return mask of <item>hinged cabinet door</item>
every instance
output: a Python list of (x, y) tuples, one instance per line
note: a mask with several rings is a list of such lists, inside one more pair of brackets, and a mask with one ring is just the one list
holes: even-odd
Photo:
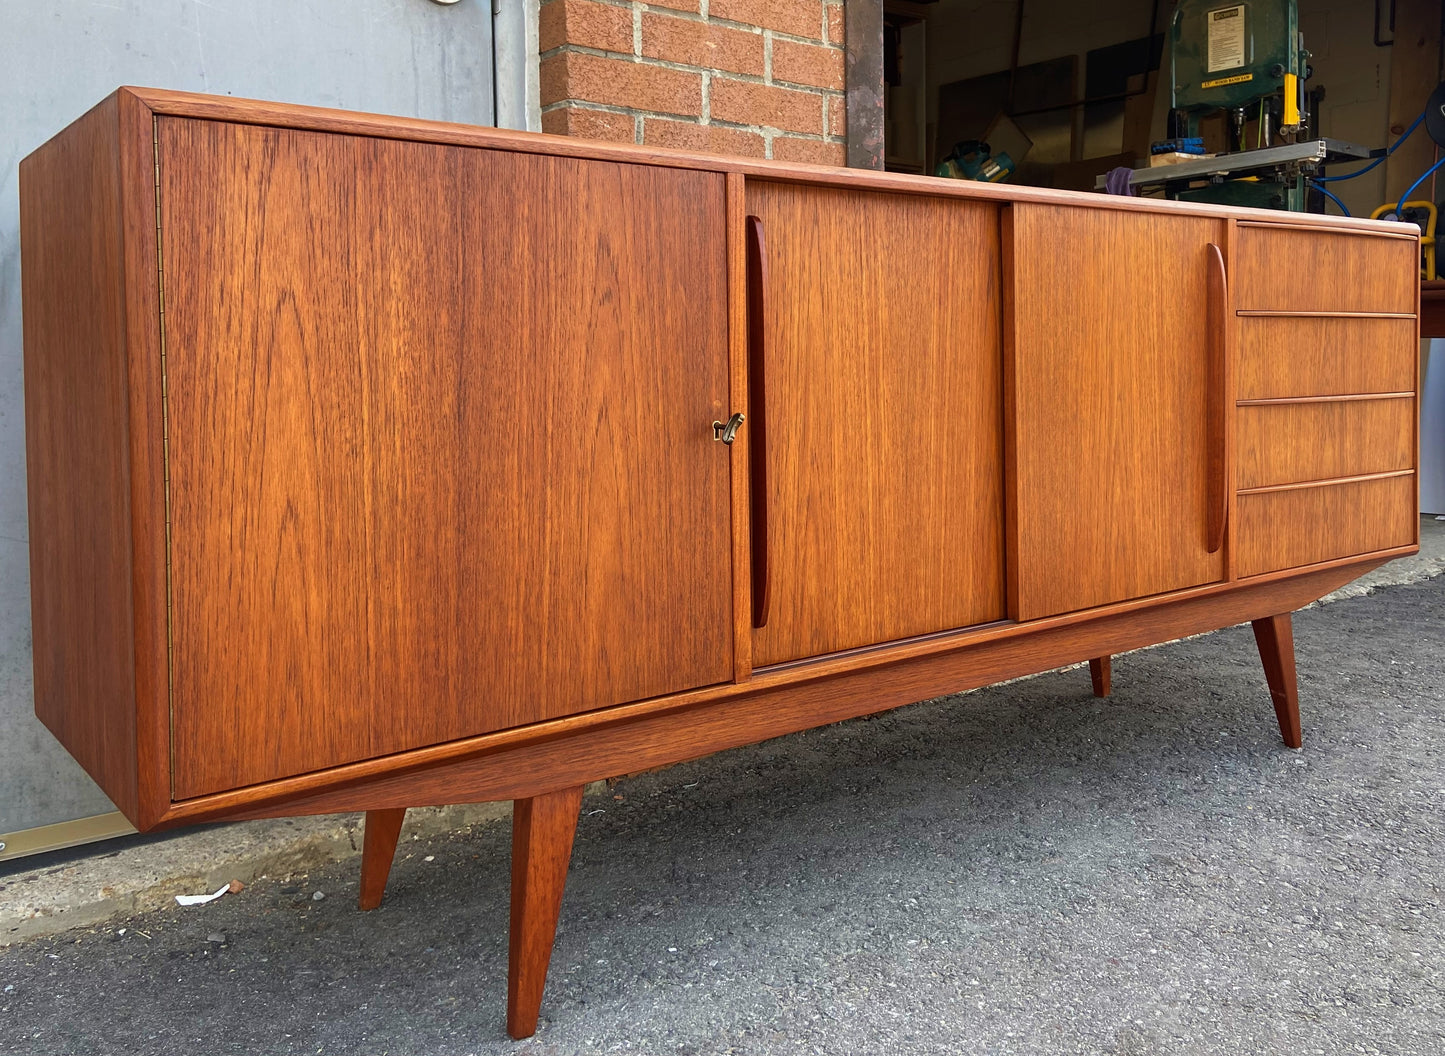
[(709, 422), (726, 413), (728, 394), (724, 197), (720, 174), (163, 117), (158, 124), (169, 492), (174, 796), (180, 799), (725, 680), (732, 672), (728, 448), (713, 441)]
[(1010, 616), (1023, 621), (1221, 580), (1225, 572), (1223, 548), (1212, 549), (1228, 486), (1220, 448), (1227, 395), (1223, 385), (1227, 305), (1218, 285), (1212, 294), (1210, 268), (1221, 269), (1225, 221), (1099, 208), (1014, 204), (1006, 216), (1007, 294), (1005, 379), (1010, 459)]

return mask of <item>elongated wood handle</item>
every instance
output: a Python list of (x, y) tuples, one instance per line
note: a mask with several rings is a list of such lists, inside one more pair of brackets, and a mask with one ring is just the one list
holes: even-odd
[(1208, 287), (1208, 318), (1206, 324), (1208, 339), (1208, 367), (1207, 406), (1208, 436), (1206, 549), (1208, 553), (1216, 553), (1223, 547), (1227, 522), (1229, 501), (1228, 489), (1229, 439), (1230, 410), (1226, 405), (1229, 394), (1228, 377), (1228, 281), (1223, 254), (1217, 243), (1207, 245)]
[(755, 216), (747, 216), (746, 221), (748, 336), (748, 393), (751, 517), (752, 623), (754, 628), (764, 628), (768, 619), (770, 603), (768, 550), (767, 422), (765, 376), (765, 293), (767, 282), (767, 260), (762, 220)]

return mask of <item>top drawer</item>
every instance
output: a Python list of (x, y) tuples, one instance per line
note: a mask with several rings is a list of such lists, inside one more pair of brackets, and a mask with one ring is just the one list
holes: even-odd
[(1325, 232), (1317, 228), (1292, 228), (1285, 225), (1250, 225), (1241, 223), (1238, 228), (1237, 257), (1234, 268), (1235, 306), (1240, 311), (1416, 313), (1418, 292), (1419, 250), (1417, 238), (1399, 235)]

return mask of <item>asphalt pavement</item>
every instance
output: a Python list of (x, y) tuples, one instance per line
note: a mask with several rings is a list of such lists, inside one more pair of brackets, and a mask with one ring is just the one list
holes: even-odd
[(1246, 626), (1116, 659), (1111, 699), (1092, 698), (1087, 670), (1074, 669), (929, 702), (617, 782), (585, 798), (538, 1036), (516, 1044), (503, 1033), (510, 828), (504, 821), (403, 843), (382, 909), (358, 913), (354, 861), (291, 877), (266, 877), (205, 907), (168, 909), (0, 949), (0, 1052), (47, 1054), (653, 1054), (772, 1053), (885, 1054), (1420, 1054), (1445, 1052), (1445, 577), (1308, 609), (1294, 618), (1306, 748), (1294, 753), (1281, 745), (1251, 634)]

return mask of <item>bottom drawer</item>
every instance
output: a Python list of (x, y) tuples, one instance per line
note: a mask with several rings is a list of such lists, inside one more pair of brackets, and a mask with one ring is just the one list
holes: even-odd
[(1414, 472), (1404, 475), (1238, 495), (1236, 509), (1237, 575), (1243, 577), (1402, 546), (1415, 544), (1418, 530), (1417, 483)]

